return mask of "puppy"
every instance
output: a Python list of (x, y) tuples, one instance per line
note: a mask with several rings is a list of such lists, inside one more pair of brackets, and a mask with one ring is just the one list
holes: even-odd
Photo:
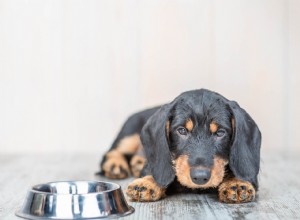
[(105, 155), (101, 163), (101, 173), (107, 177), (115, 179), (127, 178), (131, 173), (137, 178), (128, 187), (126, 192), (132, 201), (156, 201), (163, 198), (172, 191), (186, 191), (191, 190), (217, 188), (220, 201), (228, 203), (241, 203), (254, 201), (258, 185), (257, 175), (259, 171), (260, 159), (261, 134), (254, 120), (236, 102), (228, 100), (219, 94), (205, 89), (184, 92), (176, 98), (171, 103), (135, 114), (127, 120), (110, 149)]

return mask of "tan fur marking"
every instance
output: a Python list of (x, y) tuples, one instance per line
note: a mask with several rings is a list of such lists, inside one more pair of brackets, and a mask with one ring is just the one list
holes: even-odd
[(253, 201), (255, 198), (256, 191), (251, 183), (247, 181), (243, 181), (235, 178), (231, 178), (231, 179), (225, 181), (220, 185), (218, 190), (219, 192), (219, 200), (226, 203), (243, 203)]
[(234, 118), (231, 119), (232, 128), (234, 131), (235, 127), (235, 122)]
[(130, 173), (128, 164), (125, 158), (121, 153), (116, 150), (112, 150), (106, 154), (106, 160), (102, 166), (102, 170), (104, 171), (104, 175), (109, 178), (114, 179), (121, 179), (126, 178), (129, 174)]
[(170, 121), (168, 120), (166, 124), (166, 133), (168, 141), (169, 141), (170, 127)]
[(144, 157), (140, 155), (136, 155), (134, 156), (133, 156), (130, 162), (130, 165), (132, 173), (134, 177), (140, 177), (141, 172), (144, 166), (146, 161), (145, 157)]
[(218, 126), (216, 122), (212, 121), (210, 124), (210, 130), (213, 134), (214, 133), (218, 130)]
[(206, 184), (202, 185), (198, 185), (193, 182), (190, 176), (190, 167), (188, 161), (188, 156), (186, 155), (182, 155), (174, 161), (175, 165), (176, 175), (179, 182), (183, 185), (190, 188), (204, 188), (217, 187), (223, 180), (225, 173), (225, 166), (229, 162), (221, 158), (217, 157), (214, 158), (214, 164), (212, 169), (211, 170), (211, 177), (209, 181)]
[(188, 119), (185, 125), (185, 126), (188, 130), (189, 131), (191, 132), (194, 126), (192, 120), (190, 119)]
[(159, 187), (151, 175), (136, 179), (127, 187), (126, 193), (131, 200), (132, 201), (147, 202), (156, 201), (164, 197), (165, 197), (165, 188), (161, 188), (160, 185)]
[(106, 155), (105, 154), (106, 158), (113, 158), (111, 157), (118, 158), (123, 157), (122, 153), (116, 150), (111, 150), (113, 151), (109, 151)]
[(135, 135), (128, 136), (121, 139), (116, 148), (117, 150), (123, 154), (132, 154), (136, 153), (141, 144), (140, 136), (137, 134), (133, 134)]

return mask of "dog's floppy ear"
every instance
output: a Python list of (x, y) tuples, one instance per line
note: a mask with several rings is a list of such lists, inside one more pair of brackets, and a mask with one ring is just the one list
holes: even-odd
[(169, 120), (171, 108), (171, 103), (163, 106), (149, 118), (147, 122), (143, 128), (141, 134), (141, 139), (144, 149), (147, 161), (147, 167), (155, 180), (159, 185), (165, 187), (173, 181), (175, 177), (175, 172), (172, 165), (171, 153), (169, 149), (168, 137), (169, 127)]
[(232, 123), (233, 129), (233, 134), (232, 145), (230, 149), (229, 162), (229, 166), (233, 173), (237, 178), (251, 182), (256, 188), (258, 187), (257, 176), (259, 171), (260, 161), (261, 134), (258, 127), (254, 121), (247, 112), (243, 109), (234, 101), (230, 101), (229, 105), (233, 115)]

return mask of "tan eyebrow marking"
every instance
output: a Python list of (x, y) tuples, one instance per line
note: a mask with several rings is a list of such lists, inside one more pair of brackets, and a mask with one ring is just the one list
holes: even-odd
[(210, 130), (213, 134), (214, 133), (218, 130), (218, 124), (214, 121), (213, 120), (210, 124)]
[(166, 133), (168, 141), (169, 141), (170, 129), (170, 121), (168, 120), (166, 124)]
[(235, 122), (234, 118), (231, 119), (232, 129), (235, 129)]
[(191, 132), (194, 126), (192, 121), (193, 120), (189, 119), (186, 121), (185, 127)]

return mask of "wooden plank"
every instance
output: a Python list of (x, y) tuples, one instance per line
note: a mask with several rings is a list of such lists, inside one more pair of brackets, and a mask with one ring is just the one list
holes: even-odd
[[(144, 203), (128, 202), (136, 209), (135, 213), (125, 218), (130, 220), (147, 219), (218, 219), (222, 220), (227, 219), (296, 219), (300, 219), (300, 180), (298, 176), (300, 169), (299, 154), (287, 155), (276, 153), (263, 152), (262, 156), (263, 160), (260, 177), (260, 188), (259, 195), (256, 202), (237, 205), (220, 203), (216, 194), (181, 194), (170, 196), (163, 200), (151, 203)], [(63, 154), (7, 155), (0, 155), (0, 218), (5, 220), (16, 219), (20, 219), (14, 216), (15, 211), (22, 203), (27, 189), (31, 186), (35, 184), (51, 181), (68, 180), (106, 180), (111, 181), (105, 178), (94, 176), (94, 173), (97, 169), (100, 155), (91, 154)], [(121, 185), (124, 190), (132, 178), (118, 181), (113, 181)]]

